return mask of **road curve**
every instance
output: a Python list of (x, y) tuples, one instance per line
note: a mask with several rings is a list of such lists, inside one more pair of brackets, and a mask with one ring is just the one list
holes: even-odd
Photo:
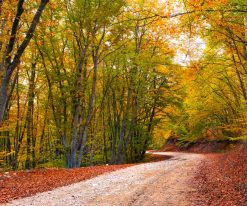
[(124, 206), (190, 206), (191, 204), (188, 197), (194, 190), (190, 183), (192, 177), (199, 164), (204, 158), (204, 156), (199, 154), (168, 152), (155, 152), (154, 154), (168, 155), (173, 157), (167, 160), (158, 162), (141, 164), (109, 173), (101, 175), (92, 179), (55, 189), (51, 191), (38, 194), (31, 197), (16, 200), (4, 205), (9, 206), (42, 206), (40, 205), (50, 206)]

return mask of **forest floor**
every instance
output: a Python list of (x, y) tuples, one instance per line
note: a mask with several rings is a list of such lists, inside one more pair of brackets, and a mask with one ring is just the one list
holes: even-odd
[(194, 205), (227, 206), (247, 206), (247, 146), (237, 146), (236, 149), (220, 154), (205, 154), (205, 160), (199, 167), (194, 176), (193, 181), (194, 187), (197, 188), (197, 194), (192, 197)]
[[(0, 203), (5, 203), (18, 198), (27, 197), (42, 192), (49, 191), (53, 189), (89, 179), (90, 179), (99, 175), (135, 165), (136, 164), (126, 164), (122, 165), (107, 165), (87, 167), (72, 169), (48, 168), (31, 170), (15, 171), (0, 173)], [(153, 162), (165, 160), (169, 158), (168, 156), (164, 155), (157, 155), (153, 154), (147, 156), (143, 162)]]
[(111, 205), (122, 206), (129, 205), (144, 206), (155, 205), (160, 206), (164, 205), (169, 206), (190, 206), (190, 196), (194, 194), (196, 190), (191, 183), (191, 178), (198, 168), (200, 163), (204, 160), (204, 156), (200, 154), (172, 153), (156, 153), (154, 154), (173, 156), (167, 160), (156, 162), (141, 164), (104, 174), (89, 180), (58, 188), (51, 191), (37, 194), (31, 197), (15, 200), (5, 205), (48, 205), (50, 206), (54, 205), (79, 206), (83, 205), (94, 206), (98, 205), (102, 206)]
[[(155, 152), (149, 157), (149, 161), (159, 161), (150, 163), (131, 165), (105, 166), (99, 166), (72, 170), (60, 169), (59, 170), (51, 169), (37, 170), (28, 172), (8, 173), (10, 177), (6, 178), (0, 182), (0, 186), (1, 202), (11, 202), (5, 205), (49, 205), (90, 205), (94, 206), (98, 205), (102, 206), (110, 205), (119, 206), (140, 205), (147, 206), (151, 205), (164, 206), (190, 206), (194, 205), (203, 206), (247, 206), (247, 148), (243, 147), (221, 154), (201, 154), (174, 152)], [(11, 201), (10, 200), (22, 197), (33, 195), (37, 195)], [(19, 177), (14, 180), (13, 175)], [(19, 173), (24, 173), (24, 176), (20, 176)]]

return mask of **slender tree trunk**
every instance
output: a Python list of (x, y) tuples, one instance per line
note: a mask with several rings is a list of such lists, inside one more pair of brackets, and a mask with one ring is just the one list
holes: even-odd
[[(32, 141), (34, 137), (32, 136), (33, 132), (32, 133), (33, 127), (32, 128), (33, 122), (33, 116), (34, 98), (35, 80), (35, 70), (36, 64), (35, 62), (32, 66), (31, 76), (29, 81), (28, 100), (28, 105), (26, 117), (27, 127), (27, 140), (26, 151), (27, 153), (25, 166), (27, 170), (31, 168), (31, 151), (35, 149), (30, 147), (32, 146), (33, 148), (33, 144)], [(33, 158), (32, 161), (35, 161)]]
[(19, 129), (20, 125), (19, 127), (20, 111), (20, 103), (19, 86), (19, 71), (17, 71), (17, 77), (16, 88), (17, 104), (17, 119), (15, 133), (15, 142), (14, 146), (15, 148), (15, 152), (13, 164), (13, 169), (17, 169), (18, 167), (18, 163), (19, 147), (18, 149), (19, 141)]
[(91, 96), (89, 102), (87, 119), (86, 120), (83, 131), (83, 134), (79, 141), (81, 142), (81, 145), (78, 146), (80, 147), (78, 156), (77, 167), (80, 167), (82, 159), (84, 147), (88, 137), (88, 133), (89, 125), (90, 125), (93, 114), (94, 105), (95, 101), (96, 89), (97, 78), (98, 66), (98, 60), (99, 62), (98, 55), (98, 51), (95, 51), (95, 54), (93, 54), (93, 61), (94, 65), (93, 72), (93, 80), (92, 85)]
[(129, 116), (130, 107), (131, 95), (132, 97), (131, 93), (131, 89), (129, 87), (128, 89), (127, 99), (126, 112), (122, 115), (124, 115), (123, 122), (122, 120), (121, 130), (119, 138), (118, 148), (117, 159), (117, 163), (123, 163), (124, 161), (124, 153), (123, 149), (125, 134), (126, 136), (127, 123)]
[(240, 87), (242, 94), (242, 95), (245, 101), (246, 100), (247, 100), (246, 88), (241, 76), (240, 71), (238, 69), (236, 61), (234, 55), (232, 56), (233, 60), (233, 61), (235, 65), (235, 69), (239, 82)]
[[(71, 149), (70, 158), (70, 167), (72, 167), (73, 168), (78, 166), (77, 158), (78, 144), (81, 143), (82, 143), (82, 139), (79, 135), (78, 128), (80, 128), (79, 125), (80, 111), (82, 99), (81, 93), (82, 88), (83, 68), (84, 63), (87, 51), (87, 47), (86, 45), (82, 52), (79, 63), (77, 69), (77, 74), (78, 76), (75, 84), (76, 86), (75, 87), (76, 89), (73, 102), (74, 102), (73, 120), (72, 129)], [(85, 134), (87, 132), (86, 129), (87, 129), (85, 126), (84, 130)], [(80, 157), (80, 152), (79, 155)]]

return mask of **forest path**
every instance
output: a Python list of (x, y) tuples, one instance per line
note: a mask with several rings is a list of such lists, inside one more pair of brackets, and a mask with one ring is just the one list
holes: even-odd
[(40, 205), (53, 206), (80, 206), (84, 205), (91, 206), (108, 206), (112, 205), (117, 206), (148, 206), (152, 205), (163, 206), (188, 206), (192, 204), (188, 201), (190, 196), (195, 190), (190, 182), (199, 164), (204, 158), (204, 156), (199, 154), (168, 152), (155, 152), (154, 154), (168, 155), (173, 157), (167, 160), (158, 162), (141, 164), (102, 175), (89, 180), (62, 187), (51, 191), (38, 194), (34, 196), (12, 201), (5, 205), (21, 205), (26, 206), (33, 205), (42, 206)]

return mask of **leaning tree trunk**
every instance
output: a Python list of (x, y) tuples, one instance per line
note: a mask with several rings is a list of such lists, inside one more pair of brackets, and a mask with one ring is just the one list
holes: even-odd
[(11, 33), (8, 44), (6, 48), (6, 52), (4, 54), (2, 58), (4, 63), (3, 65), (0, 65), (2, 70), (3, 70), (3, 75), (1, 83), (0, 94), (0, 122), (2, 122), (4, 117), (4, 115), (7, 105), (8, 95), (8, 89), (10, 82), (11, 77), (13, 73), (16, 69), (19, 64), (20, 64), (20, 60), (29, 43), (32, 38), (37, 25), (38, 25), (41, 16), (49, 0), (41, 0), (41, 2), (34, 16), (30, 26), (23, 41), (18, 48), (16, 53), (12, 56), (11, 54), (13, 50), (15, 44), (19, 26), (20, 26), (20, 21), (23, 11), (24, 13), (23, 3), (24, 5), (24, 0), (19, 0), (17, 6), (17, 8), (15, 18), (12, 25)]

